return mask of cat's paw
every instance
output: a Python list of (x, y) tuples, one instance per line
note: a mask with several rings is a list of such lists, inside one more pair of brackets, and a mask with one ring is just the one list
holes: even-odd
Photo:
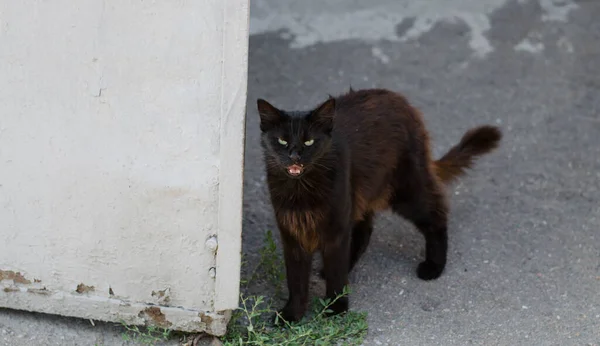
[(436, 264), (428, 261), (425, 261), (420, 263), (417, 269), (417, 275), (420, 279), (425, 280), (431, 280), (439, 278), (444, 270), (445, 265)]
[(273, 324), (278, 325), (283, 325), (300, 321), (303, 317), (303, 313), (287, 305), (283, 309), (278, 312), (273, 318)]
[(330, 310), (326, 312), (327, 317), (328, 316), (333, 316), (341, 314), (347, 312), (349, 308), (349, 301), (348, 297), (341, 297), (326, 309)]

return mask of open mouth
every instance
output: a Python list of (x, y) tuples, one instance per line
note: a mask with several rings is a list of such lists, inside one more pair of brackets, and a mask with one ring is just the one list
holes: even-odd
[(304, 169), (302, 165), (295, 164), (287, 167), (287, 171), (290, 175), (294, 176), (298, 176), (302, 174)]

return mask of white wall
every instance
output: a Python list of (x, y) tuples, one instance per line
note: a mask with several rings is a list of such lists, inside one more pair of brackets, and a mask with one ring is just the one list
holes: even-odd
[[(166, 305), (159, 314), (167, 315), (165, 324), (181, 330), (221, 329), (202, 324), (214, 318), (226, 323), (227, 315), (217, 313), (207, 320), (202, 315), (237, 307), (241, 240), (242, 182), (248, 34), (248, 0), (150, 1), (54, 0), (0, 0), (0, 280), (0, 306), (108, 320), (125, 319), (132, 323), (161, 320), (155, 313), (140, 313), (149, 302)], [(213, 252), (205, 242), (213, 235), (218, 237), (218, 252)], [(75, 292), (80, 283), (95, 289), (83, 294)], [(168, 301), (151, 294), (168, 288)], [(174, 307), (201, 312), (188, 315)], [(14, 279), (17, 271), (25, 279)], [(216, 266), (216, 278), (209, 272)]]

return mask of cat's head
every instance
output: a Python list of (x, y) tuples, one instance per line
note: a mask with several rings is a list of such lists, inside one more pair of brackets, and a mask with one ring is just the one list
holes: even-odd
[(330, 151), (331, 143), (331, 133), (333, 129), (335, 110), (335, 98), (330, 98), (315, 109), (309, 111), (291, 112), (278, 109), (263, 99), (256, 100), (260, 119), (261, 139), (268, 168), (275, 171), (279, 170), (292, 178), (299, 178), (306, 172), (320, 165), (317, 161)]

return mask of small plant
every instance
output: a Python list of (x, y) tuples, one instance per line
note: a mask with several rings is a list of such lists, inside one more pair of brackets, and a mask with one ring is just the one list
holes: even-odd
[(285, 277), (285, 273), (283, 264), (283, 260), (277, 250), (277, 246), (271, 230), (266, 231), (263, 242), (264, 246), (259, 250), (260, 256), (260, 260), (254, 269), (249, 279), (247, 280), (243, 280), (242, 284), (247, 286), (254, 280), (259, 278), (259, 277), (266, 280), (274, 286), (276, 291), (276, 295), (280, 295)]
[(265, 271), (266, 279), (275, 286), (277, 292), (280, 293), (285, 277), (283, 262), (283, 260), (277, 251), (277, 246), (270, 230), (266, 232), (265, 239), (265, 246), (260, 250), (262, 264)]
[[(241, 256), (241, 268), (243, 268), (247, 267), (248, 263), (246, 256), (246, 254), (242, 253)], [(241, 287), (245, 287), (249, 284), (250, 280), (247, 278), (241, 277), (240, 280), (240, 285)]]
[(122, 334), (123, 341), (137, 342), (146, 345), (154, 345), (159, 342), (168, 341), (171, 335), (171, 330), (164, 328), (157, 327), (153, 326), (149, 326), (141, 329), (137, 326), (129, 326), (122, 321), (122, 325), (127, 331)]
[[(315, 299), (308, 316), (298, 323), (288, 323), (283, 321), (283, 326), (274, 325), (273, 320), (279, 323), (281, 316), (272, 307), (274, 301), (263, 296), (245, 296), (242, 292), (240, 306), (233, 314), (228, 327), (228, 333), (222, 339), (225, 346), (244, 346), (283, 345), (287, 346), (312, 345), (361, 345), (368, 329), (366, 313), (351, 311), (344, 314), (328, 317), (327, 315), (331, 312), (330, 307), (340, 298), (349, 294), (349, 290), (346, 286), (343, 292), (333, 300), (327, 299)], [(272, 233), (269, 229), (265, 234), (262, 247), (259, 252), (260, 259), (246, 280), (241, 281), (242, 291), (247, 290), (251, 282), (255, 280), (265, 281), (275, 287), (275, 297), (280, 296), (285, 278), (284, 262), (279, 253)], [(241, 261), (243, 266), (249, 265), (245, 258)]]
[(229, 332), (224, 339), (224, 345), (230, 346), (263, 345), (361, 345), (367, 332), (368, 326), (366, 320), (367, 314), (350, 311), (344, 314), (329, 317), (325, 316), (330, 312), (330, 306), (342, 297), (349, 294), (349, 290), (345, 288), (343, 293), (333, 300), (323, 299), (316, 299), (313, 305), (311, 316), (297, 323), (289, 323), (285, 322), (283, 327), (273, 325), (271, 317), (276, 316), (276, 320), (280, 318), (279, 314), (271, 308), (271, 304), (266, 302), (264, 297), (241, 297), (242, 304), (239, 309), (240, 313), (232, 321)]

